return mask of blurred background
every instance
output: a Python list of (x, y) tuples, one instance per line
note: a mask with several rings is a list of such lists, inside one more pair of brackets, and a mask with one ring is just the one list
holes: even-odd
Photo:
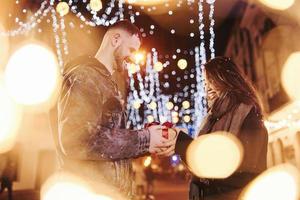
[[(14, 199), (31, 200), (40, 199), (40, 189), (50, 176), (58, 167), (52, 134), (53, 116), (49, 116), (49, 111), (54, 108), (61, 81), (61, 72), (65, 63), (77, 56), (85, 54), (94, 55), (98, 49), (107, 26), (121, 19), (129, 19), (139, 27), (143, 38), (141, 50), (135, 56), (136, 64), (130, 65), (124, 74), (113, 74), (126, 98), (129, 120), (126, 127), (139, 130), (145, 123), (156, 121), (162, 122), (169, 121), (188, 130), (191, 137), (196, 133), (206, 112), (207, 103), (205, 96), (201, 64), (216, 56), (227, 56), (232, 58), (242, 69), (253, 83), (260, 94), (265, 111), (265, 124), (269, 130), (268, 163), (269, 168), (288, 162), (300, 170), (300, 78), (300, 11), (300, 0), (145, 0), (25, 0), (1, 0), (0, 5), (0, 176), (9, 178), (12, 183)], [(190, 174), (178, 157), (175, 155), (169, 158), (147, 157), (137, 159), (134, 163), (135, 175), (135, 189), (142, 200), (147, 192), (152, 193), (148, 198), (165, 200), (172, 199), (187, 199)], [(7, 199), (8, 191), (0, 193), (0, 199)]]

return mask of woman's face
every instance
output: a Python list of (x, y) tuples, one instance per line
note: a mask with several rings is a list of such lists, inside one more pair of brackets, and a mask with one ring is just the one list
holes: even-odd
[(209, 102), (209, 104), (213, 102), (219, 95), (219, 91), (216, 86), (212, 80), (208, 78), (206, 71), (204, 69), (204, 76), (206, 85), (205, 90), (206, 88), (207, 98)]

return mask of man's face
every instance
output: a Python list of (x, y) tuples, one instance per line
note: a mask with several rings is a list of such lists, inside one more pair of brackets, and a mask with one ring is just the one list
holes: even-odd
[(133, 56), (134, 52), (135, 52), (140, 48), (141, 42), (138, 36), (136, 35), (131, 35), (127, 33), (123, 33), (121, 36), (121, 43), (116, 49), (114, 53), (114, 55), (117, 66), (116, 70), (120, 72), (124, 71), (124, 70), (126, 67), (128, 62), (130, 62), (130, 61)]

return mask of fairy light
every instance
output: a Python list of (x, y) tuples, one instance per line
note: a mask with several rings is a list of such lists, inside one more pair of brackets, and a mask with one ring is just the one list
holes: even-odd
[(5, 31), (1, 31), (0, 34), (2, 36), (7, 36), (12, 37), (23, 34), (30, 31), (37, 26), (37, 24), (41, 22), (41, 21), (49, 12), (51, 8), (49, 7), (46, 8), (47, 2), (48, 1), (43, 1), (41, 4), (40, 8), (38, 10), (34, 15), (30, 17), (29, 21), (25, 23), (19, 21), (17, 17), (15, 21), (18, 22), (19, 26), (17, 29), (13, 30)]
[(63, 60), (62, 53), (60, 43), (60, 38), (58, 32), (58, 30), (59, 26), (57, 21), (56, 12), (54, 8), (52, 8), (51, 11), (52, 23), (54, 35), (55, 41), (56, 51), (59, 65), (60, 65), (62, 71), (63, 69), (63, 63), (64, 65)]
[(131, 23), (135, 23), (135, 15), (132, 9), (132, 6), (130, 5), (128, 5), (129, 12), (130, 18)]
[(197, 92), (193, 95), (194, 97), (194, 103), (195, 107), (194, 108), (193, 118), (195, 133), (199, 129), (201, 122), (206, 114), (207, 110), (206, 106), (207, 108), (206, 96), (204, 88), (205, 82), (203, 74), (203, 68), (200, 66), (203, 66), (203, 61), (201, 64), (200, 57), (200, 52), (199, 47), (195, 47), (195, 55), (196, 75), (196, 86)]
[(124, 8), (123, 8), (125, 1), (123, 0), (119, 0), (118, 2), (119, 12), (119, 16), (122, 21), (124, 18)]
[(214, 13), (214, 6), (215, 8), (214, 4), (215, 0), (207, 0), (207, 3), (210, 4), (210, 10), (209, 15), (210, 25), (209, 30), (211, 38), (210, 36), (210, 42), (209, 47), (211, 55), (211, 58), (214, 58), (215, 56), (214, 42), (215, 38), (214, 28), (215, 22), (214, 17), (213, 19)]
[(70, 10), (68, 3), (64, 2), (59, 2), (56, 7), (56, 11), (61, 15), (59, 16), (64, 16), (68, 14), (69, 12), (69, 8)]
[(63, 46), (64, 54), (67, 55), (69, 54), (68, 46), (67, 35), (65, 29), (65, 24), (64, 19), (61, 15), (60, 17), (60, 27), (62, 38), (61, 38)]
[(101, 10), (103, 6), (101, 0), (90, 0), (90, 3), (89, 4), (92, 11), (97, 12)]
[[(199, 0), (199, 19), (200, 45), (197, 53), (193, 51), (191, 55), (195, 55), (196, 67), (196, 75), (197, 87), (184, 87), (183, 90), (173, 97), (167, 95), (163, 95), (160, 90), (159, 71), (169, 65), (170, 61), (154, 66), (158, 61), (158, 53), (155, 48), (147, 57), (146, 66), (146, 73), (143, 79), (139, 68), (135, 74), (129, 74), (131, 91), (129, 93), (128, 99), (131, 103), (128, 107), (130, 120), (127, 125), (141, 128), (147, 117), (139, 117), (139, 109), (147, 109), (147, 105), (152, 102), (156, 103), (155, 109), (151, 109), (151, 114), (155, 119), (160, 121), (171, 120), (170, 112), (165, 105), (171, 100), (175, 103), (180, 103), (189, 96), (195, 100), (190, 106), (195, 108), (190, 108), (184, 109), (179, 106), (173, 108), (179, 112), (179, 118), (189, 114), (193, 117), (193, 113), (201, 113), (196, 117), (198, 120), (190, 119), (196, 125), (202, 117), (205, 112), (205, 96), (203, 91), (204, 81), (201, 67), (206, 61), (204, 37), (203, 8), (202, 4), (204, 0)], [(51, 20), (47, 20), (48, 23), (52, 22), (57, 56), (60, 66), (63, 66), (63, 54), (66, 55), (69, 53), (67, 37), (65, 29), (65, 22), (63, 16), (69, 12), (56, 12), (61, 15), (58, 17), (55, 10), (55, 0), (50, 0), (50, 5), (46, 7), (48, 1), (43, 1), (39, 10), (34, 15), (32, 19), (25, 24), (16, 19), (17, 23), (22, 24), (15, 32), (11, 31), (9, 35), (14, 35), (21, 34), (34, 28), (36, 24), (41, 22), (43, 17), (47, 15), (51, 11)], [(140, 13), (132, 10), (132, 5), (127, 5), (129, 11), (125, 17), (124, 7), (125, 0), (118, 1), (114, 0), (109, 1), (105, 8), (102, 15), (98, 16), (97, 10), (91, 8), (91, 0), (88, 4), (86, 0), (82, 2), (87, 4), (86, 8), (92, 15), (91, 19), (85, 18), (83, 14), (78, 11), (77, 1), (68, 0), (67, 6), (73, 14), (83, 22), (80, 27), (84, 27), (83, 24), (94, 27), (99, 25), (108, 26), (114, 23), (119, 19), (123, 19), (129, 16), (131, 20), (134, 24), (136, 16), (140, 16)], [(214, 19), (213, 20), (214, 6), (212, 2), (210, 9), (210, 35), (211, 33), (210, 47), (211, 55), (214, 56), (213, 44), (215, 36), (213, 31)], [(155, 29), (155, 25), (151, 25), (144, 35), (149, 32), (153, 34)], [(178, 50), (178, 54), (182, 52), (187, 56), (190, 50)], [(136, 75), (138, 82), (138, 89), (135, 88), (134, 79)], [(196, 2), (192, 0), (188, 0), (186, 4), (191, 5)], [(117, 4), (118, 11), (112, 14), (112, 11)], [(170, 56), (173, 59), (177, 59), (176, 53)], [(173, 11), (169, 10), (168, 15), (174, 15)], [(177, 77), (176, 81), (180, 82), (183, 78)], [(171, 29), (171, 34), (175, 34), (175, 29)], [(185, 80), (189, 78), (188, 73), (184, 77)], [(194, 20), (190, 18), (190, 23), (193, 24)], [(157, 7), (151, 7), (151, 10), (155, 10)], [(176, 70), (171, 73), (176, 76)], [(178, 82), (176, 87), (182, 87)], [(191, 37), (195, 37), (195, 33), (192, 33)], [(197, 90), (194, 95), (192, 90)], [(168, 2), (164, 6), (169, 7)], [(7, 31), (3, 33), (7, 36)], [(200, 58), (197, 62), (196, 57)], [(186, 66), (182, 65), (183, 70)], [(164, 86), (168, 83), (167, 81)]]

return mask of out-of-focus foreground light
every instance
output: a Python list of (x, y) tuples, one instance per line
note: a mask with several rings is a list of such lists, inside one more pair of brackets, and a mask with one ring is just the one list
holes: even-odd
[(297, 168), (290, 164), (282, 164), (269, 169), (264, 172), (248, 185), (240, 195), (239, 200), (266, 200), (270, 199), (275, 200), (299, 200), (299, 172)]
[(19, 107), (13, 101), (9, 96), (6, 91), (4, 87), (3, 81), (0, 78), (0, 153), (3, 153), (8, 151), (12, 149), (16, 141), (17, 134), (17, 130), (20, 124), (21, 120), (21, 111)]
[(289, 56), (283, 67), (281, 75), (282, 84), (288, 95), (294, 100), (300, 100), (300, 77), (299, 79), (300, 71), (300, 52), (295, 52)]
[(126, 0), (127, 2), (131, 4), (142, 5), (147, 6), (154, 5), (158, 5), (162, 4), (166, 2), (165, 0)]
[[(2, 66), (7, 58), (9, 50), (9, 42), (8, 37), (4, 36), (1, 36), (0, 34), (0, 70), (2, 67), (4, 66)], [(0, 25), (0, 32), (4, 32), (5, 30), (1, 24)]]
[(103, 190), (103, 195), (100, 194), (93, 191), (89, 185), (82, 179), (71, 174), (59, 172), (60, 173), (56, 173), (49, 178), (47, 180), (43, 185), (41, 191), (41, 200), (64, 200), (68, 199), (77, 200), (113, 200), (113, 198), (107, 194), (106, 195), (107, 191), (104, 187)]
[(5, 84), (7, 88), (9, 93), (16, 102), (25, 105), (32, 105), (49, 103), (52, 99), (49, 97), (53, 97), (56, 93), (60, 79), (58, 66), (56, 58), (54, 54), (46, 48), (40, 45), (36, 44), (27, 44), (16, 51), (11, 57), (7, 65), (5, 72)]
[(243, 157), (243, 148), (240, 142), (233, 134), (225, 132), (216, 132), (207, 134), (200, 136), (191, 143), (188, 148), (187, 153), (187, 163), (193, 173), (199, 177), (208, 178), (226, 178), (235, 172), (235, 171), (240, 165), (242, 161)]
[(269, 7), (273, 9), (284, 10), (289, 8), (294, 4), (295, 0), (260, 0), (260, 2)]

